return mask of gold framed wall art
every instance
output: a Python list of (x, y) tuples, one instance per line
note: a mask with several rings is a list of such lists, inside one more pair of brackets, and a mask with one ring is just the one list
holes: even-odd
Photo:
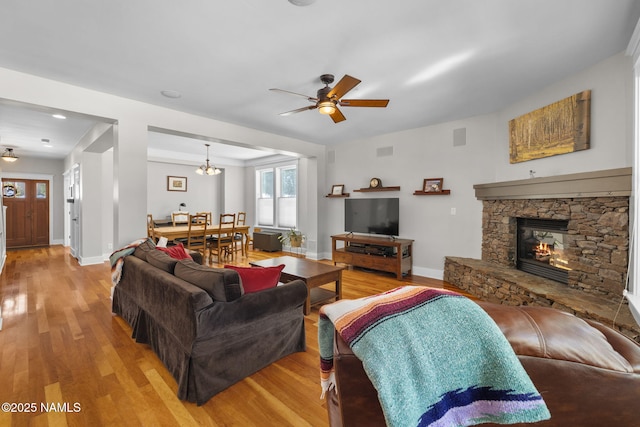
[(586, 90), (511, 120), (509, 124), (510, 163), (516, 163), (583, 150), (590, 148), (590, 120), (591, 90)]

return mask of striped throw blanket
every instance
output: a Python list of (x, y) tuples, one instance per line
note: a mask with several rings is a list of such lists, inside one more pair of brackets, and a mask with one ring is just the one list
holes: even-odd
[(115, 287), (119, 282), (121, 278), (123, 262), (124, 262), (124, 257), (133, 253), (138, 246), (148, 240), (148, 238), (142, 238), (144, 239), (139, 239), (131, 243), (126, 246), (115, 251), (111, 254), (109, 258), (111, 267), (111, 281), (112, 279), (111, 297), (113, 297), (113, 291)]
[(475, 303), (462, 295), (445, 290), (424, 287), (404, 286), (379, 295), (355, 300), (343, 300), (321, 307), (319, 325), (319, 342), (321, 361), (321, 378), (323, 393), (335, 386), (333, 374), (333, 335), (334, 327), (359, 359), (376, 390), (388, 425), (397, 427), (416, 426), (467, 426), (490, 422), (504, 424), (539, 421), (550, 418), (548, 409), (503, 334), (493, 320)]

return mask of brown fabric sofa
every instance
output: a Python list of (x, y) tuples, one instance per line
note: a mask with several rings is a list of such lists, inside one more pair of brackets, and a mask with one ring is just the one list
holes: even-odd
[(301, 281), (295, 281), (255, 293), (244, 294), (238, 273), (232, 270), (212, 268), (200, 265), (190, 259), (177, 261), (166, 254), (153, 248), (152, 244), (145, 243), (137, 248), (133, 254), (125, 257), (120, 281), (114, 288), (112, 310), (131, 325), (133, 338), (138, 342), (149, 344), (178, 383), (178, 397), (201, 405), (217, 393), (285, 356), (295, 352), (306, 351), (303, 308), (307, 293), (306, 285)]
[[(519, 359), (545, 401), (551, 414), (551, 419), (537, 423), (519, 425), (600, 427), (605, 426), (640, 426), (640, 347), (634, 342), (611, 328), (595, 322), (583, 320), (569, 314), (550, 308), (523, 306), (518, 307), (479, 302), (481, 306), (495, 321), (511, 344)], [(349, 427), (363, 426), (372, 427), (385, 425), (384, 417), (374, 388), (364, 371), (362, 364), (336, 332), (334, 343), (334, 361), (337, 389), (328, 393), (327, 402), (330, 425)]]

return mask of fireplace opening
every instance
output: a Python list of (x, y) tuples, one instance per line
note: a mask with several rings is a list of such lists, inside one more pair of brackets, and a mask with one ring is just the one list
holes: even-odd
[(568, 258), (565, 251), (568, 247), (566, 239), (569, 221), (526, 218), (517, 218), (517, 269), (563, 283), (568, 285), (568, 272), (571, 270), (568, 265)]

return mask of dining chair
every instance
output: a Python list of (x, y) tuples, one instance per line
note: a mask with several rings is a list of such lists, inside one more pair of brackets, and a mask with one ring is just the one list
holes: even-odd
[(194, 215), (189, 215), (188, 222), (188, 231), (186, 249), (200, 252), (202, 255), (202, 259), (201, 263), (205, 264), (206, 252), (209, 246), (207, 238), (210, 231), (207, 227), (207, 220), (206, 215), (201, 215), (198, 214)]
[(154, 229), (155, 225), (154, 223), (152, 214), (148, 214), (147, 217), (147, 234), (148, 238), (151, 238), (155, 243), (157, 240), (155, 237)]
[[(239, 250), (242, 256), (245, 257), (245, 249), (244, 240), (245, 238), (243, 233), (236, 232), (234, 235), (234, 241), (233, 250), (236, 254)], [(246, 212), (238, 212), (236, 220), (236, 226), (246, 226)], [(237, 248), (239, 244), (239, 249)]]
[(222, 258), (230, 256), (232, 260), (234, 255), (233, 249), (236, 221), (236, 214), (220, 214), (219, 222), (217, 226), (209, 230), (211, 237), (209, 237), (209, 258), (211, 263), (213, 255), (216, 255), (219, 263), (221, 262)]
[(188, 212), (178, 211), (180, 212), (172, 212), (171, 216), (172, 218), (172, 222), (173, 226), (175, 226), (179, 224), (185, 224), (189, 222), (190, 216)]
[(212, 214), (209, 210), (209, 212), (204, 212), (204, 211), (202, 212), (197, 212), (196, 215), (206, 215), (206, 222), (208, 226), (212, 225)]

